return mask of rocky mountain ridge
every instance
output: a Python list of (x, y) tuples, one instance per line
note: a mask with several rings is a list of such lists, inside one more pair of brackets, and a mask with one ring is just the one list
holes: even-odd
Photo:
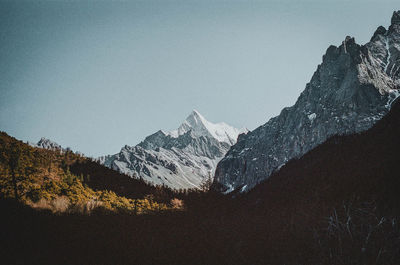
[(55, 142), (51, 140), (44, 137), (43, 137), (35, 144), (30, 144), (32, 147), (36, 147), (50, 150), (57, 151), (63, 151), (65, 150), (62, 146)]
[(292, 158), (299, 157), (334, 135), (357, 133), (368, 129), (387, 113), (393, 100), (399, 96), (400, 80), (400, 10), (393, 13), (390, 27), (386, 29), (380, 25), (370, 40), (366, 45), (358, 45), (353, 38), (347, 36), (339, 47), (330, 46), (327, 51), (312, 78), (294, 105), (283, 109), (281, 113), (253, 131), (239, 137), (237, 143), (231, 147), (227, 154), (218, 164), (215, 175), (213, 188), (226, 193), (239, 189), (245, 191), (250, 189), (269, 176)]

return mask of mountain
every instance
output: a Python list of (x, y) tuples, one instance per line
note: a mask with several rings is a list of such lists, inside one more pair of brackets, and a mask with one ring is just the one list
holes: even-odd
[(61, 151), (65, 150), (57, 143), (46, 138), (42, 137), (37, 143), (38, 144), (32, 144), (31, 146), (56, 151), (56, 150)]
[(101, 157), (97, 160), (102, 164), (113, 169), (136, 178), (141, 178), (146, 181), (158, 185), (164, 185), (176, 189), (199, 188), (208, 178), (212, 178), (216, 166), (219, 161), (236, 141), (239, 134), (247, 131), (244, 129), (237, 129), (230, 126), (225, 123), (212, 123), (208, 121), (197, 111), (193, 110), (179, 128), (170, 132), (165, 132), (161, 130), (145, 138), (142, 142), (135, 146), (124, 146), (118, 154)]
[(284, 108), (278, 116), (271, 119), (265, 124), (246, 134), (239, 137), (237, 143), (233, 145), (226, 155), (218, 164), (214, 179), (213, 188), (220, 191), (229, 192), (237, 189), (248, 190), (271, 175), (275, 171), (291, 159), (299, 157), (334, 135), (357, 133), (368, 129), (387, 113), (393, 100), (399, 96), (400, 78), (400, 10), (393, 13), (390, 27), (386, 30), (382, 25), (376, 31), (370, 41), (364, 45), (358, 45), (353, 38), (347, 36), (339, 47), (330, 46), (327, 50), (310, 81), (293, 106)]

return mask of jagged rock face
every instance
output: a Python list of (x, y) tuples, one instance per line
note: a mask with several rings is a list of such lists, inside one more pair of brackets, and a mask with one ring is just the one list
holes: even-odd
[(73, 152), (70, 147), (63, 148), (62, 146), (55, 142), (51, 140), (44, 137), (42, 137), (36, 144), (34, 143), (28, 143), (30, 146), (35, 147), (46, 149), (54, 151), (59, 151), (60, 153), (71, 152), (72, 152), (83, 157), (85, 156), (84, 154), (78, 151)]
[(339, 47), (330, 46), (327, 51), (312, 78), (293, 106), (283, 109), (279, 116), (273, 118), (263, 125), (245, 135), (240, 135), (236, 144), (232, 146), (226, 155), (219, 163), (216, 170), (213, 187), (221, 192), (229, 192), (239, 188), (243, 191), (250, 189), (263, 180), (269, 177), (271, 173), (291, 159), (301, 156), (333, 135), (340, 134), (347, 134), (367, 130), (378, 120), (388, 112), (391, 102), (399, 95), (400, 79), (400, 11), (394, 13), (391, 25), (388, 30), (382, 27), (378, 28), (370, 42), (362, 46), (356, 44), (353, 38), (347, 37)]
[(42, 137), (38, 142), (36, 145), (32, 145), (32, 146), (41, 148), (56, 151), (61, 151), (65, 150), (60, 146), (62, 145), (57, 144), (57, 143), (46, 138)]
[(239, 133), (243, 132), (224, 123), (214, 124), (208, 121), (196, 111), (193, 111), (177, 130), (170, 132), (159, 131), (145, 138), (145, 140), (135, 146), (124, 146), (119, 153), (114, 155), (99, 158), (98, 161), (106, 166), (136, 178), (141, 178), (150, 183), (157, 185), (165, 185), (175, 189), (199, 188), (202, 182), (209, 177), (213, 177), (216, 166), (218, 162), (235, 142)]

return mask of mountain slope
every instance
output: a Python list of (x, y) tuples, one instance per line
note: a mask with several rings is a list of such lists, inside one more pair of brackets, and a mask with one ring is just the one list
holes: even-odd
[[(85, 157), (67, 150), (60, 153), (61, 147), (55, 144), (47, 145), (39, 145), (47, 148), (36, 148), (17, 140), (3, 132), (0, 132), (0, 199), (17, 199), (18, 201), (36, 208), (43, 208), (58, 212), (75, 211), (89, 212), (95, 208), (102, 208), (113, 211), (135, 211), (135, 213), (151, 210), (168, 209), (164, 203), (173, 198), (173, 192), (167, 189), (150, 186), (142, 181), (133, 179), (101, 165)], [(157, 201), (147, 200), (149, 196)], [(39, 142), (49, 142), (43, 139)]]
[(305, 230), (310, 237), (314, 238), (315, 250), (315, 261), (306, 264), (399, 264), (399, 229), (398, 222), (400, 214), (399, 200), (400, 196), (400, 118), (400, 100), (396, 100), (389, 113), (368, 130), (357, 134), (342, 136), (334, 136), (312, 150), (300, 158), (291, 160), (278, 171), (243, 196), (245, 208), (253, 209), (258, 215), (265, 216), (271, 227), (282, 222), (295, 231)]
[(98, 159), (100, 163), (113, 169), (136, 178), (140, 178), (150, 183), (157, 185), (164, 185), (176, 189), (199, 188), (202, 183), (208, 178), (212, 178), (216, 166), (218, 162), (235, 142), (239, 134), (246, 131), (234, 128), (224, 123), (219, 123), (215, 124), (208, 121), (198, 112), (195, 109), (187, 118), (178, 129), (170, 132), (165, 132), (161, 130), (145, 138), (145, 140), (135, 146), (124, 146), (118, 154), (102, 157)]
[(300, 236), (303, 245), (307, 245), (301, 257), (313, 252), (311, 260), (299, 264), (398, 264), (400, 259), (399, 245), (400, 228), (398, 224), (400, 213), (399, 201), (400, 197), (400, 100), (396, 100), (389, 113), (368, 130), (363, 132), (349, 135), (332, 137), (300, 158), (289, 161), (278, 171), (246, 193), (240, 195), (239, 209), (252, 209), (250, 215), (260, 216), (268, 228), (267, 236), (271, 237), (277, 234), (277, 244), (284, 234), (290, 231), (287, 241)]
[[(352, 199), (359, 201), (373, 201), (377, 203), (380, 209), (390, 214), (399, 213), (398, 203), (400, 187), (400, 99), (396, 99), (389, 113), (368, 130), (360, 133), (332, 137), (322, 144), (313, 149), (300, 158), (291, 160), (269, 178), (244, 195), (247, 201), (262, 209), (277, 210), (284, 208), (288, 212), (294, 207), (305, 212), (310, 211), (317, 205), (330, 209)], [(313, 210), (322, 209), (317, 207)]]
[(330, 46), (327, 51), (312, 78), (293, 106), (283, 109), (279, 116), (273, 118), (253, 131), (239, 137), (238, 141), (218, 164), (214, 180), (214, 189), (227, 192), (240, 188), (244, 190), (252, 188), (261, 181), (269, 177), (272, 173), (291, 159), (301, 156), (333, 135), (360, 132), (368, 129), (388, 112), (391, 102), (400, 94), (398, 89), (400, 85), (400, 11), (393, 13), (392, 23), (388, 30), (382, 27), (378, 28), (370, 42), (362, 46), (355, 43), (354, 38), (347, 37), (339, 47)]

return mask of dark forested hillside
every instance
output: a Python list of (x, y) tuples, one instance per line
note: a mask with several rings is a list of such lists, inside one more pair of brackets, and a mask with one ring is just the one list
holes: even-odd
[(1, 131), (0, 138), (0, 181), (1, 185), (0, 198), (5, 199), (16, 199), (20, 202), (41, 209), (49, 209), (57, 212), (74, 211), (78, 210), (87, 212), (96, 208), (102, 208), (113, 211), (126, 210), (132, 210), (136, 212), (140, 209), (156, 210), (169, 208), (166, 204), (173, 198), (173, 192), (163, 187), (153, 187), (140, 180), (134, 179), (109, 169), (70, 151), (54, 150), (49, 150), (30, 146), (9, 136)]
[(394, 264), (399, 261), (400, 237), (398, 224), (400, 209), (400, 100), (384, 118), (368, 131), (346, 136), (334, 136), (299, 159), (290, 161), (277, 172), (243, 197), (246, 207), (253, 208), (256, 214), (262, 216), (268, 216), (271, 222), (285, 223), (288, 229), (308, 231), (317, 241), (327, 263), (334, 264)]

